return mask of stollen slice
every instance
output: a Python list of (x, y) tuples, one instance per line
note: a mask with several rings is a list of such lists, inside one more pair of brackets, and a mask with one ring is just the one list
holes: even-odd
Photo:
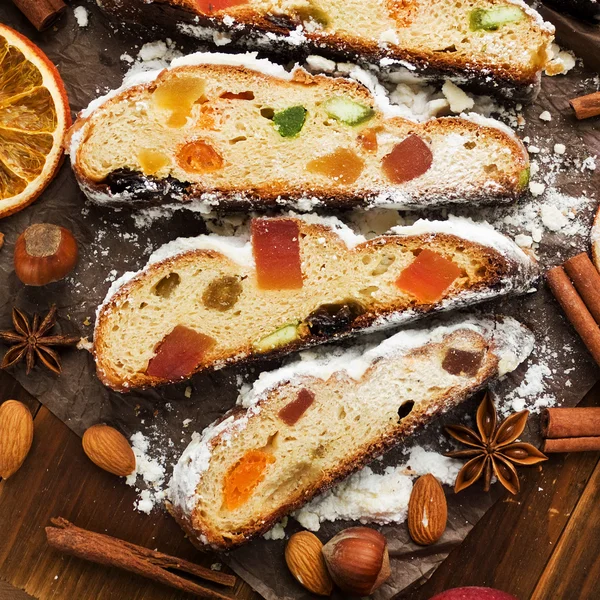
[(512, 318), (492, 320), (465, 318), (426, 329), (405, 330), (370, 348), (326, 353), (320, 358), (303, 360), (261, 375), (251, 389), (241, 394), (237, 407), (193, 439), (177, 463), (170, 483), (168, 508), (195, 544), (221, 550), (234, 548), (267, 531), (282, 518), (400, 442), (406, 440), (418, 429), (461, 402), (494, 379), (516, 368), (533, 349), (533, 334)]
[(401, 117), (402, 108), (390, 105), (380, 86), (367, 77), (375, 92), (352, 79), (314, 76), (299, 67), (290, 72), (253, 54), (233, 55), (202, 53), (174, 60), (169, 69), (144, 73), (127, 80), (124, 86), (95, 101), (81, 113), (72, 130), (69, 154), (80, 187), (92, 201), (102, 204), (140, 206), (180, 202), (201, 210), (257, 210), (285, 206), (308, 212), (317, 207), (366, 207), (415, 208), (459, 204), (495, 204), (513, 202), (527, 189), (530, 162), (524, 145), (507, 126), (478, 115), (439, 118), (420, 123)]
[(553, 38), (554, 26), (544, 21), (538, 13), (520, 0), (471, 0), (459, 3), (448, 0), (280, 0), (274, 2), (259, 0), (129, 0), (102, 0), (101, 8), (117, 18), (147, 25), (156, 25), (164, 31), (177, 31), (219, 45), (251, 47), (287, 55), (313, 52), (342, 61), (370, 63), (383, 70), (403, 68), (441, 78), (453, 77), (513, 100), (532, 99), (539, 89), (540, 74), (549, 57), (549, 46)]
[(178, 240), (159, 249), (140, 272), (128, 273), (114, 283), (98, 313), (94, 337), (94, 352), (98, 376), (105, 385), (120, 391), (182, 381), (195, 373), (260, 358), (273, 357), (368, 330), (389, 328), (437, 312), (479, 303), (492, 298), (529, 291), (537, 273), (536, 263), (513, 242), (489, 226), (458, 218), (445, 221), (418, 221), (414, 226), (393, 228), (390, 233), (367, 240), (335, 218), (292, 214), (284, 217), (252, 220), (249, 237), (208, 235)]

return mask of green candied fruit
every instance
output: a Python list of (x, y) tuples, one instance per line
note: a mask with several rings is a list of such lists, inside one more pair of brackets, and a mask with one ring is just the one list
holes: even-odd
[(298, 323), (291, 323), (285, 325), (274, 332), (262, 338), (253, 344), (254, 351), (262, 352), (266, 352), (282, 346), (284, 346), (296, 340), (299, 336), (299, 330)]
[(520, 171), (518, 184), (521, 189), (525, 189), (528, 185), (530, 177), (530, 167), (528, 167)]
[(478, 8), (471, 11), (470, 16), (470, 29), (473, 31), (481, 30), (490, 31), (495, 31), (505, 24), (520, 22), (525, 16), (523, 10), (516, 6), (502, 6), (500, 7), (486, 9)]
[(366, 122), (374, 116), (375, 112), (372, 108), (364, 105), (345, 97), (338, 96), (330, 99), (323, 103), (323, 107), (328, 116), (346, 124), (354, 126)]
[(302, 106), (294, 106), (274, 113), (273, 117), (273, 121), (276, 131), (283, 137), (287, 138), (297, 136), (303, 128), (306, 118), (307, 110)]

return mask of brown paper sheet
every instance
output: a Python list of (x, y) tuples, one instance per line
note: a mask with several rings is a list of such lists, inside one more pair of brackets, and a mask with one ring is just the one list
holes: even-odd
[[(178, 236), (192, 236), (206, 231), (201, 217), (180, 212), (166, 220), (158, 220), (148, 229), (137, 229), (129, 211), (97, 207), (86, 202), (73, 177), (67, 160), (55, 180), (36, 203), (22, 212), (0, 221), (0, 231), (6, 235), (6, 245), (0, 252), (0, 329), (10, 328), (10, 311), (14, 304), (24, 310), (45, 312), (52, 302), (60, 307), (62, 330), (92, 337), (95, 310), (110, 286), (109, 277), (138, 268), (153, 249)], [(199, 431), (235, 403), (237, 392), (236, 376), (255, 377), (259, 369), (274, 367), (276, 363), (258, 365), (252, 369), (236, 368), (194, 378), (189, 382), (155, 391), (122, 395), (107, 390), (96, 380), (92, 357), (85, 351), (65, 351), (63, 355), (63, 374), (59, 379), (38, 368), (27, 378), (22, 366), (11, 371), (23, 386), (80, 436), (90, 425), (104, 421), (115, 425), (127, 434), (143, 430), (171, 463), (185, 447), (193, 431)], [(120, 55), (125, 52), (135, 56), (141, 44), (163, 36), (110, 24), (93, 3), (84, 4), (91, 14), (88, 28), (78, 28), (71, 10), (50, 30), (41, 34), (35, 31), (11, 3), (0, 3), (0, 21), (21, 31), (44, 49), (64, 77), (74, 114), (108, 88), (119, 86), (124, 68)], [(484, 310), (514, 315), (532, 327), (544, 352), (557, 355), (550, 361), (554, 375), (549, 385), (561, 404), (574, 406), (598, 378), (598, 371), (545, 288), (523, 298), (488, 304)], [(410, 542), (404, 524), (382, 527), (392, 549), (406, 554), (405, 558), (392, 560), (393, 576), (374, 596), (379, 600), (387, 599), (435, 568), (453, 545), (458, 544), (501, 492), (495, 485), (491, 494), (484, 494), (478, 486), (456, 496), (449, 491), (449, 526), (439, 545), (421, 550)], [(568, 109), (568, 98), (597, 89), (589, 71), (577, 70), (564, 77), (544, 78), (542, 92), (535, 104), (524, 110), (527, 123), (521, 134), (540, 140), (560, 142), (582, 157), (600, 153), (598, 121), (576, 122)], [(80, 244), (80, 263), (69, 279), (40, 289), (24, 287), (16, 278), (12, 265), (12, 252), (17, 235), (31, 223), (48, 221), (71, 228)], [(283, 541), (259, 540), (230, 554), (225, 560), (268, 600), (296, 600), (309, 597), (293, 582), (283, 563)], [(580, 195), (585, 191), (590, 199), (577, 218), (589, 224), (597, 202), (598, 176), (574, 170), (558, 175), (557, 186), (567, 194)], [(539, 252), (543, 265), (552, 265), (586, 247), (586, 234), (566, 240), (558, 231), (546, 239)], [(442, 423), (463, 420), (465, 414), (473, 414), (477, 403), (474, 399), (461, 409), (428, 427), (414, 441), (439, 450)], [(522, 368), (496, 387), (500, 398), (522, 381)], [(325, 523), (318, 535), (325, 540), (349, 523)], [(390, 453), (376, 468), (398, 463), (402, 456), (402, 447)], [(526, 437), (537, 440), (538, 421), (533, 418)], [(537, 119), (542, 110), (550, 110), (554, 119), (548, 124)], [(177, 40), (188, 51), (198, 48), (191, 40)], [(183, 419), (192, 419), (188, 428), (183, 427)], [(576, 371), (568, 376), (563, 371), (575, 367)], [(298, 527), (292, 519), (288, 532)], [(192, 396), (185, 397), (189, 385)]]

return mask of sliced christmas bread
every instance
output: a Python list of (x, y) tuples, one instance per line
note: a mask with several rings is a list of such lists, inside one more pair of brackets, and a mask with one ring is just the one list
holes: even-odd
[(513, 370), (528, 356), (533, 347), (533, 335), (512, 318), (501, 321), (467, 320), (423, 330), (405, 330), (362, 354), (355, 350), (315, 360), (303, 360), (269, 373), (263, 373), (250, 391), (241, 395), (238, 407), (194, 438), (176, 465), (169, 491), (169, 509), (195, 543), (223, 550), (237, 546), (268, 530), (284, 516), (409, 436), (419, 427), (456, 405), (497, 376)]
[(538, 13), (519, 0), (469, 0), (465, 3), (446, 0), (301, 0), (153, 0), (102, 0), (102, 8), (119, 18), (164, 28), (176, 28), (181, 32), (204, 39), (213, 39), (217, 45), (232, 44), (282, 50), (287, 54), (311, 51), (347, 60), (375, 63), (378, 67), (408, 65), (413, 69), (444, 77), (452, 76), (474, 81), (514, 100), (531, 97), (537, 92), (541, 71), (549, 57), (548, 49), (554, 33), (552, 25), (545, 23)]
[(342, 207), (360, 206), (415, 207), (455, 203), (494, 203), (514, 201), (527, 187), (529, 162), (525, 148), (512, 132), (495, 121), (478, 118), (442, 118), (420, 123), (389, 115), (400, 110), (352, 79), (311, 76), (301, 68), (289, 73), (280, 66), (251, 55), (198, 54), (174, 61), (170, 69), (144, 74), (123, 88), (91, 104), (74, 126), (70, 147), (71, 162), (82, 190), (95, 202), (124, 204), (198, 201), (204, 208), (245, 209), (286, 205), (309, 211), (318, 205)]
[(464, 306), (509, 293), (528, 291), (537, 272), (536, 264), (515, 244), (488, 226), (461, 219), (442, 222), (419, 221), (414, 226), (393, 228), (390, 234), (366, 241), (334, 218), (296, 217), (255, 220), (251, 223), (251, 240), (210, 235), (178, 240), (159, 249), (141, 272), (127, 274), (114, 285), (97, 316), (93, 347), (99, 378), (107, 385), (119, 391), (180, 381), (200, 371), (246, 360), (287, 353), (294, 350), (354, 334), (360, 330), (391, 327), (432, 312)]

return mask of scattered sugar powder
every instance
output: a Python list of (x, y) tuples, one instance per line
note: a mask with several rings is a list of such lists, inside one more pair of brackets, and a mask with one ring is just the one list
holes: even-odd
[(163, 489), (165, 481), (165, 467), (158, 460), (151, 458), (148, 453), (150, 448), (150, 440), (140, 432), (132, 434), (131, 439), (132, 447), (136, 460), (136, 469), (132, 474), (127, 477), (126, 482), (129, 486), (135, 487), (140, 477), (147, 489), (139, 490), (139, 495), (137, 500), (134, 505), (137, 510), (149, 514), (158, 502), (159, 505), (165, 497), (165, 493)]
[[(414, 478), (428, 473), (432, 474), (445, 484), (453, 484), (462, 463), (421, 447), (413, 447), (406, 462), (395, 467), (389, 466), (380, 474), (375, 473), (370, 467), (366, 467), (343, 481), (327, 492), (312, 501), (291, 515), (304, 527), (312, 531), (318, 531), (322, 522), (342, 519), (381, 524), (402, 522), (406, 519), (408, 506)], [(281, 522), (275, 539), (281, 539)]]

